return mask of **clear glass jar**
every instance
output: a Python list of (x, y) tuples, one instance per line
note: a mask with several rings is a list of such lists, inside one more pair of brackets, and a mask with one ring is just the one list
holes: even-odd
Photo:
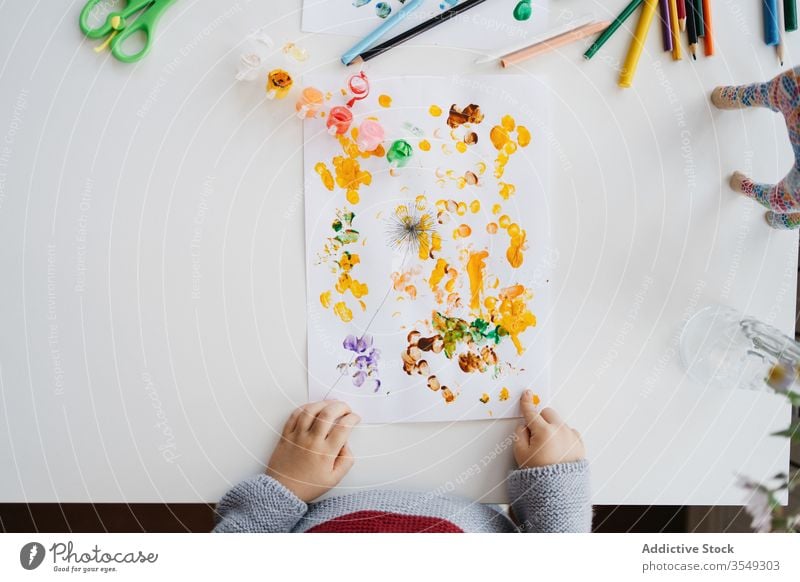
[(800, 344), (774, 327), (744, 315), (732, 308), (715, 305), (701, 310), (688, 321), (681, 335), (680, 350), (682, 360), (690, 377), (704, 386), (723, 388), (738, 388), (760, 391), (774, 391), (784, 392), (797, 380), (800, 363)]

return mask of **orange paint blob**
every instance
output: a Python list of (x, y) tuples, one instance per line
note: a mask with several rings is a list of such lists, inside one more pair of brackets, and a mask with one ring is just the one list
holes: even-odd
[(391, 96), (385, 94), (381, 94), (378, 98), (378, 102), (381, 107), (388, 108), (392, 105), (392, 100)]
[(498, 226), (496, 223), (492, 222), (487, 224), (486, 229), (487, 233), (492, 234), (496, 234), (498, 230)]

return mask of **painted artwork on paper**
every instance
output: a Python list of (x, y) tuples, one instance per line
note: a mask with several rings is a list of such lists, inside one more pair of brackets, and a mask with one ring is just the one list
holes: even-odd
[(551, 252), (546, 200), (548, 160), (545, 133), (548, 126), (546, 93), (535, 79), (516, 77), (370, 79), (362, 97), (354, 102), (352, 84), (338, 76), (314, 75), (303, 82), (327, 92), (322, 114), (306, 119), (304, 152), (309, 306), (308, 343), (310, 399), (345, 398), (366, 422), (484, 419), (517, 415), (519, 393), (530, 387), (537, 403), (548, 398), (550, 347), (547, 330)]
[[(409, 42), (470, 49), (480, 51), (495, 51), (526, 43), (548, 29), (548, 0), (493, 0), (470, 9), (458, 16), (454, 22), (438, 25), (435, 30)], [(362, 37), (401, 10), (406, 2), (401, 0), (303, 0), (302, 31), (309, 33), (341, 34)], [(425, 0), (423, 4), (392, 30), (391, 35), (397, 34), (458, 4), (458, 0)]]

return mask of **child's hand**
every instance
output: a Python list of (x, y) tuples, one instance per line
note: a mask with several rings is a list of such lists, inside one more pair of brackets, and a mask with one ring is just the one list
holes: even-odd
[(562, 463), (578, 461), (585, 457), (585, 450), (583, 442), (579, 433), (565, 424), (558, 414), (552, 408), (545, 408), (540, 414), (533, 403), (533, 394), (530, 390), (526, 390), (521, 397), (520, 405), (524, 418), (524, 423), (517, 427), (515, 432), (517, 437), (514, 447), (515, 458), (520, 468), (530, 468)]
[(276, 447), (268, 464), (266, 474), (280, 482), (303, 501), (310, 502), (337, 485), (353, 465), (354, 461), (347, 445), (347, 441), (353, 427), (361, 421), (360, 417), (351, 411), (348, 405), (339, 401), (323, 401), (304, 405), (293, 412), (284, 427), (281, 440)]

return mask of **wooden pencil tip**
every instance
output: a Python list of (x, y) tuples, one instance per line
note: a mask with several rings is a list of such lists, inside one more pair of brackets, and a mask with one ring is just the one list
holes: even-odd
[(363, 59), (360, 55), (347, 64), (347, 66), (364, 64), (363, 63)]

